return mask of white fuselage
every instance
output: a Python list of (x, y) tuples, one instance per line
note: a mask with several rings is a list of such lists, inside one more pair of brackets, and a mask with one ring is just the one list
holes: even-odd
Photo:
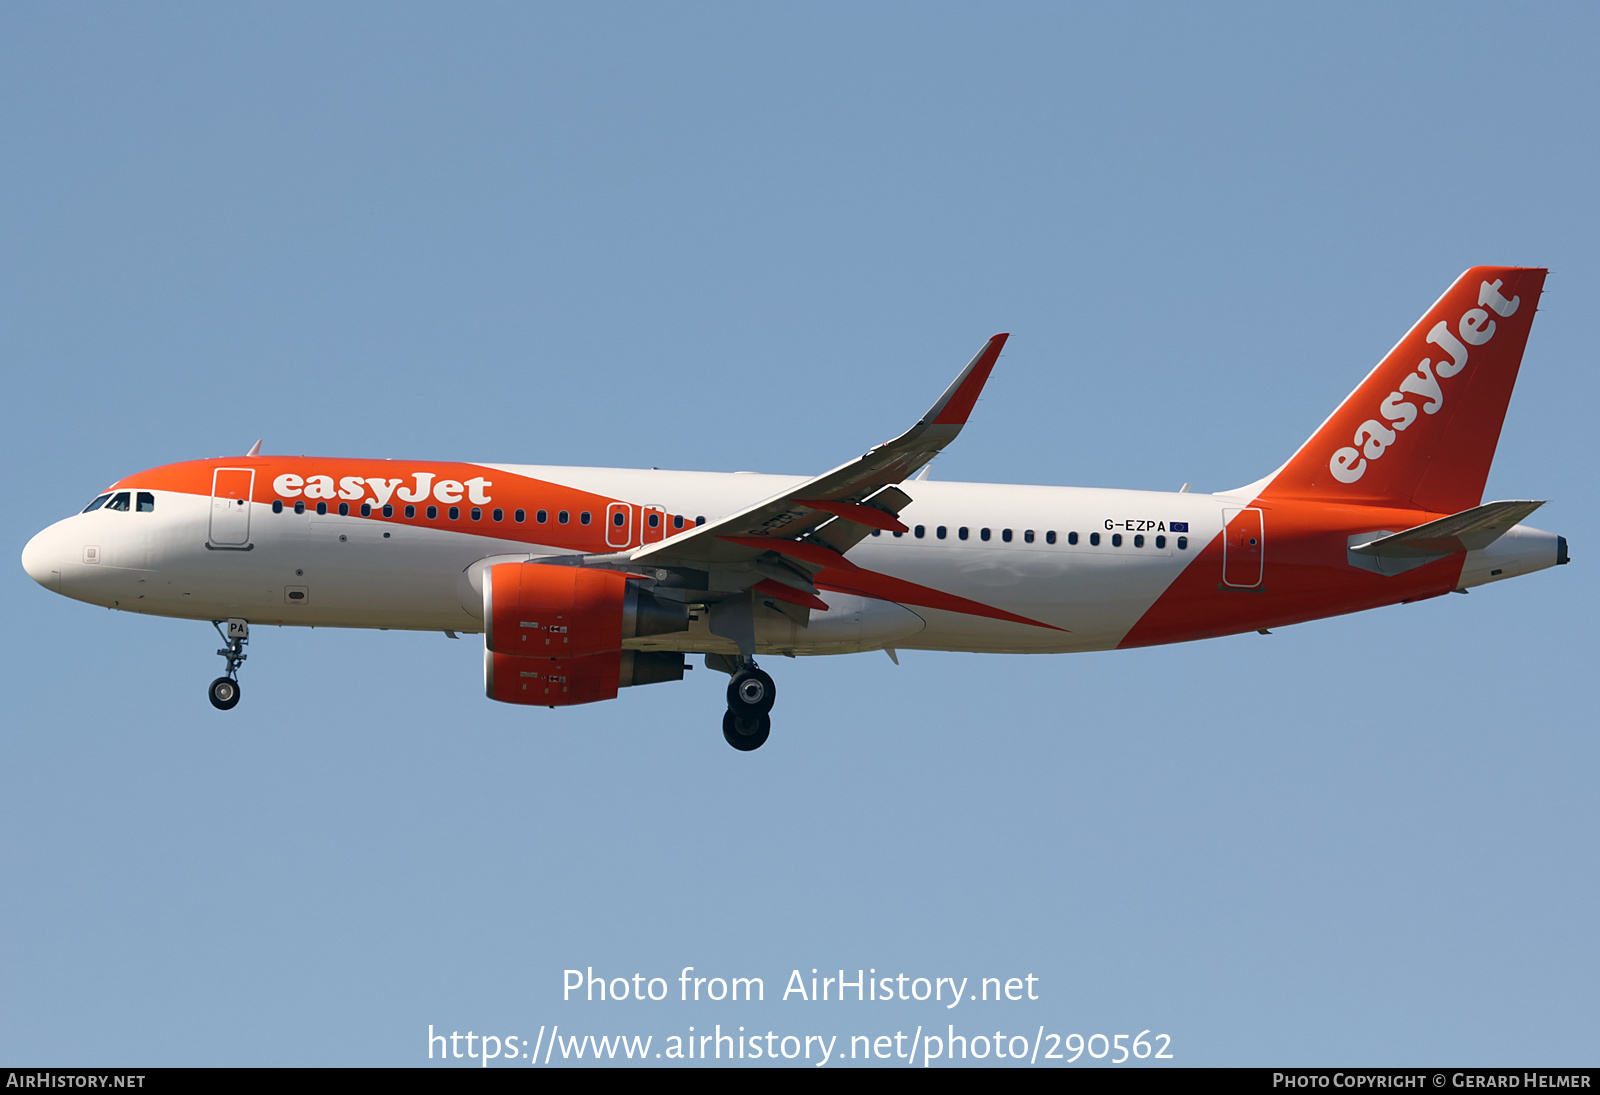
[[(932, 595), (906, 599), (823, 588), (827, 612), (813, 611), (807, 627), (776, 611), (758, 619), (757, 646), (762, 653), (819, 654), (888, 647), (991, 652), (1057, 652), (1114, 648), (1223, 530), (1229, 515), (1252, 503), (1247, 496), (920, 481), (907, 485), (915, 500), (900, 513), (910, 533), (875, 532), (849, 551), (848, 559), (862, 570), (948, 596), (949, 604)], [(205, 620), (240, 618), (260, 624), (478, 632), (482, 627), (480, 577), (484, 561), (527, 560), (570, 552), (530, 541), (526, 524), (515, 539), (488, 522), (468, 532), (405, 521), (301, 512), (251, 500), (229, 517), (247, 525), (244, 545), (228, 550), (210, 545), (213, 499), (190, 492), (153, 490), (150, 511), (99, 509), (60, 521), (34, 537), (23, 557), (29, 573), (53, 590), (77, 599), (128, 611)], [(481, 467), (710, 520), (796, 487), (804, 477), (514, 465)], [(1555, 563), (1555, 537), (1520, 526), (1486, 551), (1469, 553), (1460, 575), (1466, 585), (1508, 577)], [(697, 619), (688, 632), (626, 641), (629, 648), (726, 653), (734, 647)], [(1268, 514), (1266, 558), (1272, 559), (1272, 518)], [(988, 607), (993, 614), (973, 613), (957, 601)], [(137, 489), (137, 476), (118, 485)]]

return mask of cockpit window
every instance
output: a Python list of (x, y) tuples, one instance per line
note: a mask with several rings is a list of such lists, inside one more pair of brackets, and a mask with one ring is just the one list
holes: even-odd
[(131, 498), (130, 492), (119, 492), (107, 503), (105, 509), (125, 512), (129, 511)]
[(102, 507), (107, 501), (111, 497), (110, 493), (99, 495), (80, 512), (85, 513), (92, 512)]
[(139, 491), (136, 496), (136, 507), (138, 512), (153, 512), (155, 505), (155, 500), (153, 494), (149, 492)]

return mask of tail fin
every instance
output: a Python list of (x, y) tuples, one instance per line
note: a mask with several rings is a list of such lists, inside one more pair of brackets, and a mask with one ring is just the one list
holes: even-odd
[(1304, 498), (1327, 502), (1412, 506), (1433, 512), (1456, 513), (1479, 504), (1547, 271), (1541, 268), (1477, 267), (1465, 271), (1260, 492), (1262, 498)]

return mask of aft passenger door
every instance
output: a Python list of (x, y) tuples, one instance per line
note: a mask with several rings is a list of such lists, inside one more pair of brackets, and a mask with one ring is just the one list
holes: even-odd
[(219, 548), (243, 549), (250, 547), (250, 501), (252, 496), (254, 469), (216, 468), (214, 474), (208, 541), (208, 546)]
[(1253, 588), (1262, 585), (1264, 554), (1264, 530), (1261, 510), (1254, 508), (1224, 510), (1225, 527), (1223, 571), (1223, 584), (1230, 587)]

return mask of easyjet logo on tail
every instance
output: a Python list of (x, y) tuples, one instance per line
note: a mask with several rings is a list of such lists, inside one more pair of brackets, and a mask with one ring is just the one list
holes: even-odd
[(282, 498), (304, 497), (308, 499), (342, 499), (354, 501), (370, 499), (377, 506), (387, 505), (396, 495), (401, 501), (413, 503), (432, 498), (446, 506), (460, 503), (464, 496), (473, 505), (485, 505), (492, 501), (487, 489), (494, 484), (481, 476), (461, 481), (442, 479), (435, 482), (436, 474), (431, 472), (412, 472), (409, 477), (414, 482), (408, 485), (406, 478), (393, 478), (346, 476), (336, 480), (330, 475), (316, 474), (304, 477), (291, 473), (279, 475), (273, 480), (273, 490)]
[(1444, 382), (1458, 375), (1468, 363), (1468, 346), (1483, 346), (1495, 335), (1496, 323), (1490, 316), (1490, 309), (1502, 319), (1514, 315), (1520, 304), (1520, 297), (1505, 298), (1500, 291), (1503, 281), (1481, 282), (1477, 306), (1462, 313), (1453, 334), (1447, 321), (1441, 320), (1429, 331), (1426, 341), (1447, 354), (1449, 360), (1424, 358), (1415, 372), (1407, 376), (1381, 403), (1377, 411), (1384, 421), (1369, 418), (1356, 429), (1352, 445), (1335, 450), (1327, 466), (1335, 479), (1344, 484), (1356, 483), (1365, 474), (1369, 461), (1379, 460), (1403, 432), (1419, 418), (1419, 405), (1405, 398), (1409, 395), (1421, 397), (1420, 413), (1435, 415), (1445, 404)]

